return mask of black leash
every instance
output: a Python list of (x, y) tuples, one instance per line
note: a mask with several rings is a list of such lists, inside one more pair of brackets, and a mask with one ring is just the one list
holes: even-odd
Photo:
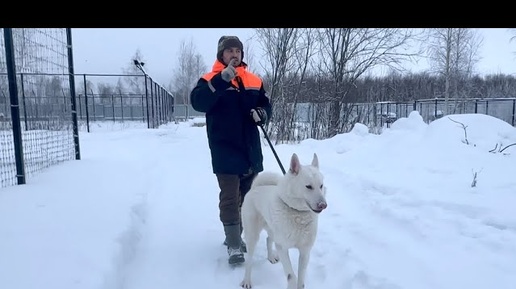
[[(274, 148), (263, 126), (263, 124), (259, 124), (260, 127), (276, 159), (284, 175), (286, 174), (285, 170)], [(245, 88), (241, 79), (238, 75), (236, 78), (236, 80), (237, 82), (241, 91), (245, 91)]]
[(261, 125), (259, 125), (262, 130), (263, 133), (274, 155), (284, 175), (286, 174), (285, 170), (274, 148), (263, 126), (263, 125), (259, 124)]

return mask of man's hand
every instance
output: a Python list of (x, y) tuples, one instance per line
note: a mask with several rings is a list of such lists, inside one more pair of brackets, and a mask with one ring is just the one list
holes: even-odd
[(229, 82), (235, 77), (237, 73), (235, 68), (233, 65), (235, 59), (231, 59), (228, 65), (225, 69), (223, 69), (221, 73), (221, 77), (224, 81)]
[(266, 112), (263, 108), (259, 107), (255, 108), (257, 109), (251, 109), (250, 114), (252, 118), (255, 122), (256, 124), (261, 126), (264, 125), (267, 120), (267, 114)]

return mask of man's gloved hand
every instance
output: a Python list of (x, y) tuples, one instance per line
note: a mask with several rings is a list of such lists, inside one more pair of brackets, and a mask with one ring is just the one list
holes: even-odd
[(229, 82), (235, 77), (237, 73), (235, 68), (233, 65), (235, 59), (231, 59), (230, 62), (226, 68), (222, 70), (221, 75), (221, 77), (224, 81)]
[(267, 115), (266, 111), (262, 108), (260, 107), (258, 107), (254, 109), (251, 109), (250, 114), (252, 118), (258, 126), (259, 125), (264, 125), (267, 120)]

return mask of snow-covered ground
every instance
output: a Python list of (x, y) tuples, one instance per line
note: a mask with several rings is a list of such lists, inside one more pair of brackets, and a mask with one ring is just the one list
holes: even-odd
[[(328, 208), (319, 217), (319, 232), (308, 268), (305, 289), (515, 289), (516, 280), (516, 144), (502, 152), (489, 152), (499, 143), (503, 147), (516, 142), (516, 129), (501, 120), (484, 115), (455, 115), (425, 124), (416, 111), (407, 118), (400, 119), (380, 135), (370, 134), (365, 126), (359, 124), (350, 132), (325, 140), (305, 140), (298, 144), (275, 146), (285, 168), (293, 152), (297, 153), (302, 163), (309, 163), (314, 152), (318, 154), (327, 189)], [(147, 129), (145, 124), (93, 125), (90, 134), (82, 131), (80, 136), (82, 160), (66, 162), (49, 168), (28, 180), (28, 184), (0, 189), (0, 289), (114, 289), (209, 288), (218, 289), (239, 288), (244, 268), (229, 268), (223, 241), (223, 230), (218, 218), (218, 185), (212, 172), (205, 127), (192, 126), (192, 122), (165, 125), (158, 129)], [(270, 264), (266, 259), (265, 238), (261, 239), (255, 260), (254, 289), (287, 288), (281, 264)], [(265, 139), (263, 145), (265, 170), (281, 171)], [(467, 145), (464, 128), (449, 118), (467, 125)], [(293, 264), (297, 267), (297, 251), (292, 251)]]

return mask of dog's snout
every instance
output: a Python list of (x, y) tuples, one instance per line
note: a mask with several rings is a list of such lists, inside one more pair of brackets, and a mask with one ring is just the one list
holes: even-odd
[(327, 203), (325, 202), (319, 202), (317, 205), (318, 209), (321, 210), (326, 209), (327, 207)]

